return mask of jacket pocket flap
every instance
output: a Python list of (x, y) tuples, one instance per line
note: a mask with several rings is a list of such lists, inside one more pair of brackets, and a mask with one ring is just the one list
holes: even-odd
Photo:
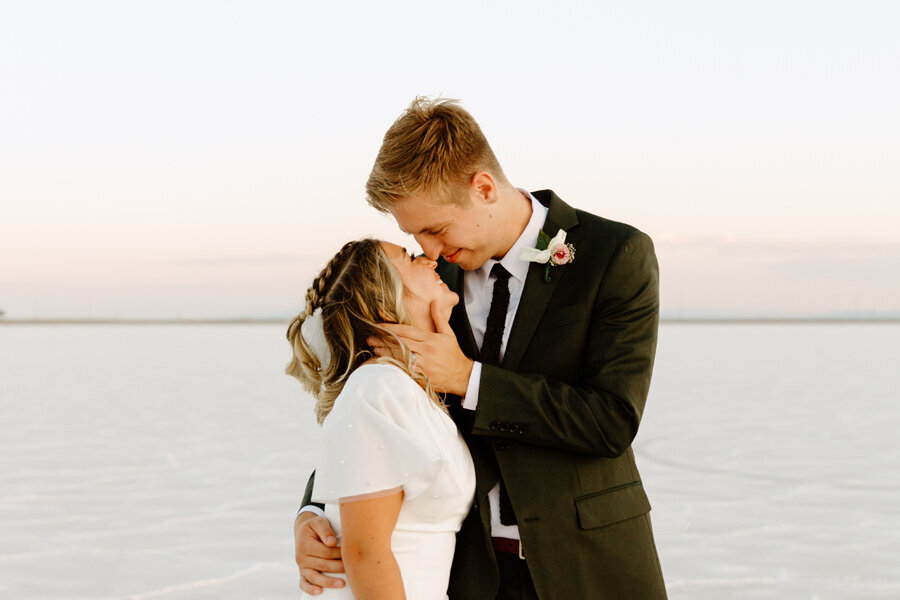
[(644, 514), (650, 511), (650, 504), (640, 481), (575, 499), (577, 513), (579, 525), (582, 529), (588, 529), (606, 526)]

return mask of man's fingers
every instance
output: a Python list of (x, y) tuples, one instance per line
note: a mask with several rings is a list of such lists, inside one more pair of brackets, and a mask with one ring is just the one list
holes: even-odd
[(367, 340), (368, 345), (374, 349), (380, 349), (384, 351), (398, 347), (395, 341), (391, 339), (387, 339), (378, 337), (368, 337)]
[(382, 326), (405, 340), (410, 340), (421, 341), (425, 339), (424, 337), (427, 332), (408, 325), (388, 323), (383, 323)]
[(309, 595), (320, 595), (326, 587), (336, 588), (343, 587), (346, 583), (341, 579), (329, 576), (322, 573), (338, 573), (345, 572), (341, 558), (341, 548), (337, 546), (337, 539), (329, 521), (323, 517), (298, 516), (294, 527), (295, 545), (295, 558), (300, 574), (300, 588)]
[(301, 575), (299, 583), (299, 586), (302, 591), (310, 595), (318, 595), (322, 593), (322, 588), (311, 584)]
[(379, 357), (395, 357), (400, 353), (394, 351), (394, 349), (384, 345), (374, 344), (369, 343), (370, 347), (371, 347), (374, 354)]
[(374, 354), (379, 357), (392, 357), (402, 361), (402, 354), (398, 345), (393, 340), (375, 337), (371, 337), (366, 339), (368, 344), (371, 347)]
[[(300, 573), (315, 585), (325, 585), (325, 582), (335, 579), (326, 575), (330, 573), (344, 573), (344, 562), (340, 560), (328, 560), (316, 558), (310, 558), (300, 569)], [(326, 579), (319, 579), (320, 576)]]
[(296, 556), (296, 561), (301, 568), (308, 567), (315, 568), (312, 563), (318, 559), (331, 560), (341, 560), (341, 551), (340, 547), (335, 547), (327, 546), (318, 541), (309, 540), (305, 540), (300, 542)]
[[(403, 360), (403, 356), (398, 346), (382, 346), (369, 344), (371, 347), (374, 354), (379, 357), (392, 357), (398, 360)], [(420, 343), (409, 341), (411, 342), (407, 342), (407, 347), (412, 353), (416, 354), (416, 360), (421, 361), (423, 357), (423, 352), (424, 346), (419, 344)]]
[(319, 517), (318, 518), (310, 519), (308, 523), (311, 530), (315, 533), (319, 540), (327, 546), (333, 547), (337, 545), (337, 539), (330, 523), (325, 517)]
[[(310, 569), (301, 570), (300, 585), (301, 589), (309, 593), (316, 594), (320, 594), (323, 588), (343, 588), (347, 583), (342, 579), (328, 576), (320, 572)], [(317, 587), (319, 591), (315, 591)]]
[(450, 314), (449, 312), (445, 318), (441, 313), (441, 308), (438, 300), (433, 300), (430, 306), (432, 319), (434, 323), (437, 333), (442, 334), (453, 333), (452, 329), (449, 323), (449, 318)]

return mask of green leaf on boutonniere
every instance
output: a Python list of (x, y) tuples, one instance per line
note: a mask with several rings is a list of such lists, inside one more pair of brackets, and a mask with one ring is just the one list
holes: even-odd
[(550, 240), (551, 242), (551, 237), (542, 230), (539, 233), (536, 248), (539, 250), (544, 250), (548, 247)]
[[(542, 230), (540, 230), (538, 237), (536, 248), (539, 250), (543, 250), (547, 249), (551, 240), (550, 236)], [(544, 282), (549, 283), (552, 281), (549, 275), (550, 266), (549, 261), (545, 266)]]

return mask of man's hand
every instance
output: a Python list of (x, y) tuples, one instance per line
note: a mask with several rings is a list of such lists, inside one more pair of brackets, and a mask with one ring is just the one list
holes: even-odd
[(295, 558), (300, 574), (300, 589), (309, 594), (316, 595), (321, 594), (323, 587), (340, 588), (345, 585), (345, 580), (327, 576), (322, 573), (343, 573), (344, 567), (341, 558), (341, 549), (337, 545), (337, 540), (330, 523), (326, 518), (318, 516), (311, 512), (301, 512), (294, 521)]
[[(435, 390), (460, 396), (465, 396), (471, 371), (474, 363), (464, 355), (449, 324), (449, 314), (442, 316), (437, 302), (431, 302), (431, 313), (437, 333), (425, 331), (411, 326), (396, 324), (383, 324), (383, 326), (397, 335), (416, 356), (414, 367), (428, 376)], [(368, 342), (377, 356), (392, 356), (399, 358), (399, 350), (380, 338), (368, 338)]]

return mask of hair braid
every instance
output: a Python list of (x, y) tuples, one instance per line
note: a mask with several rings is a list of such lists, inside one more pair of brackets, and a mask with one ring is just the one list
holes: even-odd
[(312, 286), (308, 289), (306, 299), (306, 315), (312, 314), (316, 308), (320, 307), (323, 300), (335, 274), (340, 271), (340, 268), (354, 249), (358, 246), (359, 242), (352, 241), (345, 244), (338, 252), (327, 264), (313, 281)]
[(294, 350), (292, 359), (285, 369), (286, 373), (300, 380), (311, 394), (317, 397), (321, 394), (328, 377), (323, 371), (322, 366), (314, 352), (308, 346), (302, 335), (302, 326), (306, 319), (323, 305), (329, 289), (336, 274), (340, 273), (345, 263), (360, 242), (352, 241), (345, 244), (339, 251), (325, 266), (307, 290), (305, 311), (297, 315), (289, 324), (286, 335)]

